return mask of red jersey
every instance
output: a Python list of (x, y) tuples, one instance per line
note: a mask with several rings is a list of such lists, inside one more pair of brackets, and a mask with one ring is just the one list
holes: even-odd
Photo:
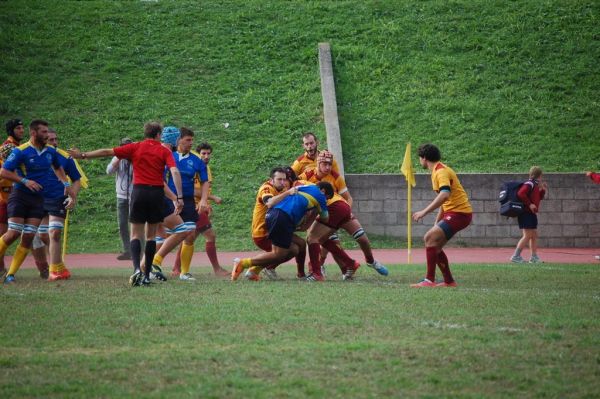
[(134, 172), (134, 184), (140, 184), (154, 186), (163, 186), (165, 166), (169, 168), (176, 166), (172, 152), (165, 147), (158, 141), (151, 139), (145, 139), (144, 141), (113, 148), (114, 154), (120, 159), (127, 159), (132, 163)]
[(545, 190), (540, 188), (536, 180), (529, 180), (521, 185), (517, 194), (520, 200), (525, 204), (526, 210), (531, 213), (530, 204), (534, 203), (537, 209), (535, 213), (539, 212), (540, 201), (544, 198), (545, 194)]

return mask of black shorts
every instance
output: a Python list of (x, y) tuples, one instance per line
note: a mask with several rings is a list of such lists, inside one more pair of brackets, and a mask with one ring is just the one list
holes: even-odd
[(522, 229), (537, 229), (538, 221), (537, 215), (526, 211), (527, 212), (525, 212), (518, 216), (518, 220), (519, 228)]
[(289, 249), (291, 245), (293, 235), (296, 227), (291, 218), (286, 212), (276, 208), (272, 208), (267, 211), (265, 218), (267, 228), (269, 232), (268, 236), (272, 243), (272, 244), (281, 248)]
[(131, 223), (142, 224), (144, 223), (155, 224), (163, 222), (163, 216), (164, 190), (163, 186), (134, 185), (131, 196), (130, 203), (130, 211), (129, 220)]
[(60, 217), (64, 219), (66, 216), (65, 201), (67, 198), (67, 196), (62, 196), (57, 198), (45, 198), (43, 204), (44, 212), (52, 216)]
[(44, 199), (42, 195), (23, 191), (19, 189), (14, 189), (10, 194), (7, 208), (8, 218), (19, 218), (28, 219), (33, 218), (38, 219), (42, 219), (45, 215), (43, 204), (44, 204)]
[[(179, 215), (184, 222), (192, 222), (196, 223), (199, 216), (196, 210), (195, 202), (193, 196), (188, 198), (184, 198), (184, 205), (182, 210)], [(166, 218), (171, 215), (175, 212), (175, 207), (173, 201), (164, 196), (163, 217)]]

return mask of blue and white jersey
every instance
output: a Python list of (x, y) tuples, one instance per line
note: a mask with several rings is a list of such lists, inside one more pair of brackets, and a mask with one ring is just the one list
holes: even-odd
[(282, 201), (275, 205), (274, 208), (282, 210), (290, 216), (296, 226), (302, 223), (304, 217), (307, 212), (315, 208), (316, 208), (319, 215), (323, 218), (328, 217), (327, 201), (325, 196), (320, 190), (318, 186), (311, 184), (300, 186), (299, 185), (297, 194), (285, 197)]
[[(199, 176), (199, 180), (203, 183), (208, 181), (208, 174), (206, 165), (197, 153), (192, 151), (186, 154), (182, 154), (178, 152), (172, 152), (175, 159), (176, 165), (181, 175), (182, 185), (182, 191), (183, 197), (194, 197), (194, 179), (197, 174)], [(171, 190), (176, 193), (175, 185), (172, 176), (168, 173), (168, 185)]]
[[(49, 169), (53, 174), (52, 167), (60, 169), (61, 166), (57, 151), (54, 147), (47, 145), (40, 150), (31, 144), (30, 141), (18, 147), (15, 147), (2, 167), (7, 170), (18, 173), (18, 175), (34, 181), (44, 187), (48, 186), (49, 176)], [(14, 187), (19, 190), (31, 193), (33, 192), (21, 183), (14, 183)], [(35, 194), (42, 195), (41, 191)]]
[[(51, 168), (48, 172), (48, 183), (43, 186), (42, 195), (48, 199), (54, 199), (64, 197), (64, 186)], [(80, 180), (81, 176), (77, 167), (74, 159), (70, 157), (68, 153), (61, 149), (57, 149), (57, 153), (60, 164), (63, 168), (66, 174), (70, 179), (73, 182)]]

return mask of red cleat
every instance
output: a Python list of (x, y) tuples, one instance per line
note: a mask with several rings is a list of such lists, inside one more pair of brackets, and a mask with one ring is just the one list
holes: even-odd
[(231, 279), (232, 281), (236, 281), (244, 269), (242, 262), (242, 260), (238, 258), (234, 258), (233, 268), (231, 274)]
[(353, 280), (354, 276), (356, 272), (360, 267), (360, 263), (356, 261), (355, 260), (354, 267), (350, 269), (347, 269), (344, 275), (343, 276), (343, 280), (345, 281), (349, 280)]
[(437, 286), (436, 283), (433, 282), (427, 279), (424, 279), (419, 282), (415, 284), (411, 284), (410, 287), (413, 288), (434, 288)]
[(454, 281), (453, 281), (449, 283), (444, 282), (438, 283), (437, 282), (436, 287), (457, 287), (457, 283)]
[(48, 277), (48, 281), (66, 280), (70, 278), (71, 274), (67, 268), (65, 268), (60, 272), (50, 272)]
[(324, 275), (312, 273), (305, 278), (305, 281), (314, 282), (321, 282), (325, 281)]

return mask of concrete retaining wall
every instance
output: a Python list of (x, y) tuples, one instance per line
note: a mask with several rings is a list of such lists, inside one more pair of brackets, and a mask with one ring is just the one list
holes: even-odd
[[(600, 185), (595, 185), (584, 174), (543, 174), (549, 188), (549, 192), (546, 199), (541, 203), (539, 216), (539, 246), (544, 247), (600, 247)], [(350, 192), (354, 200), (353, 211), (368, 233), (396, 237), (406, 237), (407, 225), (407, 193), (406, 182), (403, 175), (369, 175), (347, 174), (346, 179)], [(521, 235), (515, 218), (508, 219), (499, 215), (497, 197), (502, 182), (510, 180), (524, 180), (527, 175), (505, 174), (467, 174), (458, 172), (461, 182), (468, 194), (474, 209), (473, 224), (453, 238), (454, 245), (478, 246), (514, 246)], [(416, 178), (417, 185), (412, 192), (412, 212), (420, 210), (430, 203), (435, 195), (431, 188), (430, 174), (418, 174)], [(423, 235), (430, 227), (435, 219), (435, 214), (427, 216), (422, 223), (413, 223), (413, 243), (420, 245)]]

